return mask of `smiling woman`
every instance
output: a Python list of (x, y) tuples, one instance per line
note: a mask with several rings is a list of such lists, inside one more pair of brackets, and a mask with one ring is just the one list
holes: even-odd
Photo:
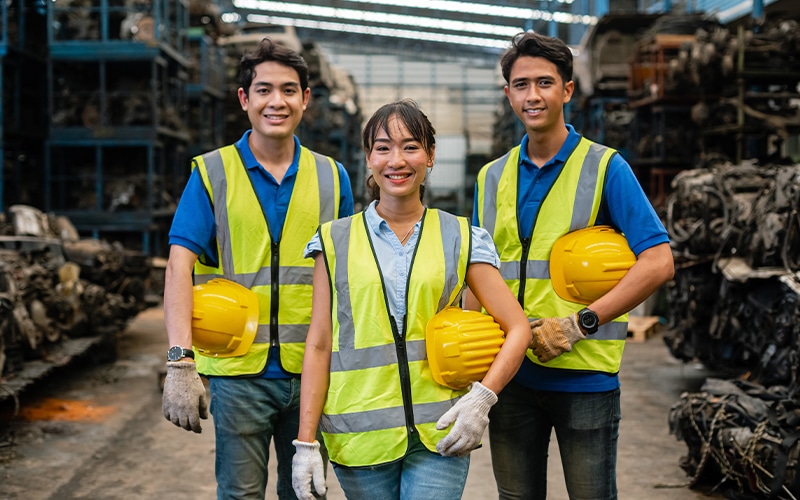
[[(413, 100), (402, 100), (380, 107), (365, 125), (362, 142), (371, 175), (367, 182), (374, 199), (364, 212), (322, 226), (306, 247), (305, 256), (315, 258), (312, 315), (304, 358), (301, 391), (301, 418), (293, 466), (293, 487), (299, 499), (312, 500), (311, 483), (319, 493), (325, 490), (322, 460), (315, 434), (319, 427), (341, 487), (349, 498), (437, 498), (444, 500), (462, 498), (472, 449), (478, 448), (497, 394), (509, 381), (521, 363), (531, 337), (527, 319), (498, 271), (499, 260), (486, 230), (471, 227), (467, 219), (422, 205), (424, 180), (435, 159), (435, 131), (430, 121)], [(459, 304), (466, 283), (471, 287), (506, 334), (504, 343), (483, 379), (455, 390), (434, 380), (426, 354), (426, 324), (446, 307)]]

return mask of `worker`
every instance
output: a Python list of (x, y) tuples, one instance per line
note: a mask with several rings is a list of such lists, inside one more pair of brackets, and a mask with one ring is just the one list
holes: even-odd
[[(573, 54), (560, 39), (526, 31), (515, 36), (500, 61), (506, 98), (526, 132), (520, 144), (482, 168), (477, 178), (472, 223), (488, 229), (498, 247), (501, 273), (530, 320), (532, 342), (525, 361), (490, 413), (489, 436), (493, 468), (500, 499), (546, 499), (550, 431), (555, 430), (568, 493), (571, 499), (617, 499), (616, 465), (620, 415), (620, 387), (618, 374), (627, 332), (627, 314), (673, 276), (674, 266), (667, 233), (626, 160), (616, 151), (586, 139), (565, 122), (564, 107), (573, 96)], [(588, 303), (580, 296), (581, 283), (567, 283), (561, 297), (553, 285), (559, 271), (550, 265), (556, 242), (565, 234), (596, 225), (606, 225), (623, 234), (636, 259), (606, 294)], [(487, 306), (467, 292), (464, 306), (473, 309)], [(603, 246), (603, 235), (595, 232), (580, 239), (585, 246), (590, 239)], [(582, 272), (571, 273), (580, 282)]]
[[(217, 498), (265, 498), (270, 444), (274, 438), (278, 472), (277, 491), (280, 499), (295, 498), (291, 485), (291, 459), (295, 451), (291, 442), (298, 432), (300, 372), (311, 310), (313, 266), (303, 257), (303, 248), (321, 223), (353, 213), (353, 199), (349, 177), (341, 164), (302, 146), (294, 133), (310, 100), (308, 65), (298, 53), (265, 37), (254, 49), (246, 50), (239, 65), (238, 100), (251, 125), (238, 142), (193, 158), (191, 175), (179, 202), (170, 231), (170, 251), (166, 272), (164, 298), (165, 321), (170, 345), (162, 404), (165, 418), (184, 429), (201, 433), (201, 419), (207, 418), (205, 388), (198, 374), (207, 375), (215, 433)], [(252, 290), (258, 298), (259, 316), (256, 336), (247, 352), (241, 356), (213, 357), (192, 351), (193, 273), (196, 285), (222, 277)]]
[[(319, 424), (339, 483), (348, 498), (393, 499), (436, 498), (440, 500), (461, 499), (469, 466), (469, 453), (479, 445), (487, 424), (487, 415), (498, 394), (520, 366), (531, 337), (526, 317), (500, 276), (496, 252), (487, 232), (479, 228), (471, 228), (467, 219), (422, 205), (426, 172), (435, 165), (435, 129), (413, 100), (403, 100), (379, 107), (363, 129), (363, 145), (370, 174), (366, 183), (373, 199), (364, 212), (323, 225), (306, 248), (306, 255), (314, 258), (314, 298), (301, 387), (301, 413), (292, 482), (299, 499), (311, 500), (311, 483), (319, 490), (324, 489), (323, 465), (315, 435)], [(436, 383), (425, 355), (426, 324), (438, 311), (459, 302), (466, 280), (507, 336), (484, 378), (459, 391)]]

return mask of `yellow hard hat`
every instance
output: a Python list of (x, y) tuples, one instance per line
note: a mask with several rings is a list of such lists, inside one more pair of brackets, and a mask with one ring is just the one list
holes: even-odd
[(481, 380), (488, 371), (504, 341), (504, 332), (491, 316), (475, 311), (463, 310), (457, 307), (446, 307), (429, 320), (426, 329), (426, 351), (433, 378), (438, 383), (454, 389), (465, 389), (471, 382)]
[(253, 343), (258, 328), (259, 312), (258, 298), (254, 292), (235, 282), (220, 278), (215, 278), (204, 284), (193, 286), (192, 334), (194, 349), (202, 355), (221, 358), (245, 355)]
[(636, 257), (631, 250), (625, 237), (610, 226), (593, 226), (568, 233), (559, 238), (553, 246), (550, 258), (550, 276), (552, 284), (558, 296), (565, 300), (585, 304), (590, 304), (610, 291), (623, 277), (636, 261)]

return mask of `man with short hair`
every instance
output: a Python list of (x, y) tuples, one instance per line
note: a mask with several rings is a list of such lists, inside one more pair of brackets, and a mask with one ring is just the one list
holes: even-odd
[[(270, 442), (274, 437), (278, 471), (277, 488), (279, 499), (296, 499), (291, 484), (291, 468), (299, 422), (300, 373), (311, 311), (313, 262), (303, 258), (303, 249), (322, 222), (353, 214), (353, 200), (349, 177), (340, 163), (302, 147), (294, 133), (309, 102), (308, 66), (299, 54), (266, 38), (253, 50), (246, 52), (240, 62), (238, 98), (252, 125), (238, 142), (194, 158), (190, 177), (175, 214), (170, 234), (170, 252), (166, 273), (164, 300), (165, 320), (172, 353), (168, 360), (162, 407), (165, 417), (188, 431), (201, 432), (200, 419), (206, 418), (205, 389), (198, 373), (208, 376), (216, 442), (217, 498), (265, 498)], [(226, 278), (255, 292), (259, 303), (258, 329), (252, 346), (241, 356), (215, 358), (192, 352), (193, 273), (195, 285), (217, 278)]]
[[(473, 224), (485, 227), (494, 238), (501, 260), (501, 272), (531, 321), (532, 345), (515, 378), (504, 388), (490, 414), (489, 437), (494, 472), (500, 499), (545, 499), (548, 450), (551, 433), (555, 428), (569, 496), (574, 499), (617, 499), (616, 459), (620, 414), (620, 390), (618, 373), (627, 332), (627, 313), (673, 276), (674, 266), (666, 232), (627, 162), (616, 151), (585, 139), (564, 121), (564, 106), (573, 95), (572, 52), (561, 40), (528, 31), (517, 36), (501, 61), (507, 99), (527, 132), (518, 146), (481, 169), (476, 184)], [(564, 235), (605, 224), (622, 233), (637, 259), (615, 286), (603, 296), (588, 302), (557, 291), (550, 261), (554, 245)], [(467, 307), (481, 307), (473, 297), (468, 296)]]

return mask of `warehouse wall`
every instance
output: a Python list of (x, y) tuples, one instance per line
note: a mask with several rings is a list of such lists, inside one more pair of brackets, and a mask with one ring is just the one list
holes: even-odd
[(331, 62), (345, 68), (353, 77), (359, 89), (360, 102), (365, 120), (382, 105), (397, 99), (412, 98), (419, 103), (441, 135), (464, 135), (470, 152), (488, 153), (491, 142), (491, 132), (493, 116), (499, 99), (503, 96), (501, 79), (495, 67), (470, 67), (460, 63), (414, 61), (402, 56), (387, 54), (361, 54), (345, 53), (339, 48), (334, 49), (324, 46)]

